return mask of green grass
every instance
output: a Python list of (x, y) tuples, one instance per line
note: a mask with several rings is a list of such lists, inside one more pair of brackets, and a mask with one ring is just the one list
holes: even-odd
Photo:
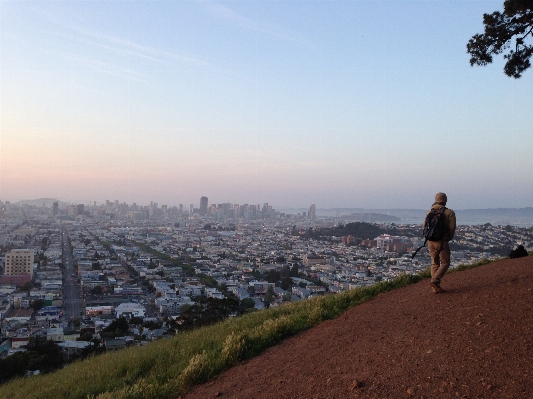
[[(194, 386), (207, 381), (226, 369), (256, 355), (287, 338), (327, 320), (336, 318), (348, 309), (382, 293), (418, 282), (431, 276), (427, 269), (419, 274), (411, 275), (404, 274), (392, 280), (348, 291), (340, 294), (324, 296), (227, 319), (220, 323), (152, 343), (144, 347), (135, 347), (94, 357), (71, 364), (59, 371), (46, 375), (17, 379), (0, 386), (0, 397), (15, 399), (59, 398), (72, 399), (164, 399), (174, 398), (184, 394)], [(450, 271), (463, 270), (487, 264), (487, 259), (472, 265), (460, 266)]]

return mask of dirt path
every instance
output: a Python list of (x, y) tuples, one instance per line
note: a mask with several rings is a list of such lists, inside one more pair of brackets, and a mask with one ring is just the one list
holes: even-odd
[(470, 270), (446, 275), (441, 285), (447, 292), (435, 295), (430, 289), (428, 280), (408, 287), (387, 293), (348, 311), (337, 319), (329, 321), (285, 341), (244, 364), (232, 368), (213, 381), (197, 387), (185, 399), (230, 398), (248, 399), (255, 398), (311, 398), (315, 399), (350, 398), (511, 398), (522, 399), (533, 398), (533, 257), (512, 260), (504, 260)]

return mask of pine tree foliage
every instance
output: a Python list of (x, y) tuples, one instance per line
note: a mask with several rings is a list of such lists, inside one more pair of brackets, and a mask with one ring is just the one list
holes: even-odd
[(503, 13), (499, 11), (483, 15), (484, 33), (474, 35), (467, 44), (467, 53), (471, 54), (470, 65), (484, 66), (493, 62), (493, 55), (498, 55), (504, 53), (505, 64), (504, 73), (510, 77), (520, 78), (523, 72), (531, 66), (530, 59), (533, 54), (533, 46), (531, 42), (533, 35), (533, 0), (505, 0)]

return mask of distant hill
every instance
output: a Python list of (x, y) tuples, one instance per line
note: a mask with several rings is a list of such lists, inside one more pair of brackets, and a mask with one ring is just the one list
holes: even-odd
[(346, 218), (344, 219), (359, 222), (369, 222), (373, 223), (390, 222), (397, 222), (401, 221), (401, 218), (396, 216), (380, 213), (375, 213), (371, 212), (369, 213), (353, 213), (344, 217)]
[(507, 208), (485, 209), (478, 209), (456, 210), (457, 219), (471, 222), (462, 224), (477, 224), (490, 223), (494, 225), (508, 225), (529, 226), (533, 226), (533, 207), (528, 207), (524, 208)]
[(44, 206), (45, 207), (49, 208), (53, 207), (53, 202), (58, 202), (60, 207), (71, 205), (71, 203), (62, 201), (52, 198), (39, 198), (41, 199), (27, 200), (22, 200), (17, 202), (16, 204), (19, 205), (28, 205), (40, 207)]
[(345, 225), (341, 225), (329, 228), (319, 228), (307, 230), (303, 236), (307, 238), (330, 237), (334, 236), (339, 237), (351, 235), (360, 239), (372, 239), (382, 234), (394, 234), (396, 231), (389, 229), (384, 229), (374, 224), (362, 222), (353, 222)]
[[(383, 222), (389, 222), (403, 224), (420, 224), (423, 222), (427, 209), (374, 209), (352, 208), (329, 208), (325, 209), (317, 208), (315, 213), (319, 217), (337, 217), (342, 218), (347, 221), (349, 220), (380, 223)], [(496, 225), (533, 226), (533, 207), (517, 208), (503, 208), (473, 209), (459, 210), (451, 207), (455, 211), (457, 218), (457, 223), (461, 225), (475, 225), (488, 223)], [(287, 213), (296, 213), (307, 212), (307, 209), (284, 209), (279, 211)], [(375, 216), (375, 220), (370, 218)]]

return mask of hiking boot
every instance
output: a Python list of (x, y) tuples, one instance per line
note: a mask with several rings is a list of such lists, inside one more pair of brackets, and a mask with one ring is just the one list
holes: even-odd
[(431, 282), (430, 285), (432, 289), (435, 294), (441, 293), (445, 292), (444, 291), (440, 286), (438, 283), (435, 283)]

